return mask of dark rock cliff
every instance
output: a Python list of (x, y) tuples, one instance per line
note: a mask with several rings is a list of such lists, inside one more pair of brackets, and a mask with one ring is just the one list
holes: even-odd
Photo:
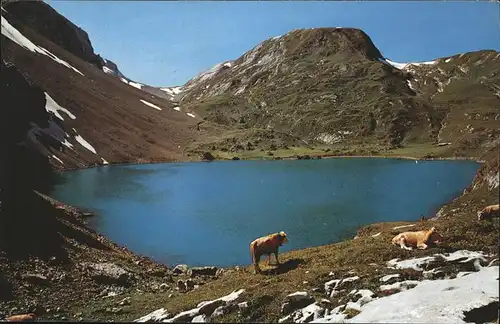
[(51, 117), (45, 109), (45, 99), (44, 92), (25, 78), (14, 65), (6, 64), (2, 59), (1, 68), (2, 76), (1, 80), (2, 106), (0, 110), (0, 148), (2, 152), (0, 160), (0, 247), (15, 241), (9, 238), (15, 234), (15, 224), (20, 218), (18, 217), (25, 206), (30, 204), (33, 190), (45, 191), (55, 183), (56, 176), (47, 157), (38, 150), (37, 146), (27, 140), (27, 132), (31, 127), (31, 123), (35, 123), (41, 127), (47, 127)]
[(78, 57), (94, 65), (101, 69), (104, 63), (101, 57), (95, 53), (87, 33), (82, 29), (61, 15), (48, 5), (42, 1), (13, 1), (3, 5), (6, 10), (23, 24), (35, 30), (41, 35)]

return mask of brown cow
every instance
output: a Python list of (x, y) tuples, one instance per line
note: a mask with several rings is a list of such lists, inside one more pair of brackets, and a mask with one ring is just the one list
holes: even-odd
[(256, 274), (262, 272), (258, 264), (262, 255), (268, 255), (268, 265), (270, 260), (271, 254), (275, 255), (277, 265), (279, 265), (278, 252), (280, 246), (288, 242), (287, 234), (285, 232), (281, 231), (282, 232), (270, 234), (266, 236), (258, 238), (251, 242), (250, 246), (250, 250), (252, 258), (252, 262), (254, 266)]
[(441, 242), (444, 238), (437, 232), (435, 227), (433, 227), (429, 230), (404, 232), (397, 235), (392, 239), (392, 244), (399, 245), (403, 249), (411, 250), (415, 247), (422, 249), (427, 249), (428, 244), (432, 244)]
[(499, 216), (499, 204), (494, 204), (496, 205), (490, 205), (485, 207), (481, 210), (477, 212), (478, 221), (479, 220), (490, 219), (490, 218)]
[(33, 321), (36, 319), (36, 315), (34, 313), (30, 313), (28, 314), (24, 314), (14, 315), (7, 318), (7, 321), (10, 322), (18, 322), (29, 321)]

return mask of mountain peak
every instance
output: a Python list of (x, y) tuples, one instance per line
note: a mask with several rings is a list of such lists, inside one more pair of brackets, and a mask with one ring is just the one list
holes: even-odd
[(285, 40), (287, 49), (290, 55), (299, 54), (318, 54), (322, 56), (328, 56), (336, 53), (343, 52), (350, 54), (359, 54), (370, 59), (377, 59), (383, 57), (367, 34), (361, 30), (356, 28), (326, 27), (321, 28), (299, 29), (293, 30), (279, 39)]

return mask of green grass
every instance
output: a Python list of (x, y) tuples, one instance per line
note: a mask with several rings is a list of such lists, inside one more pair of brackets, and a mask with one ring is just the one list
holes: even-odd
[(436, 146), (432, 143), (416, 144), (411, 143), (403, 147), (389, 150), (383, 155), (392, 156), (404, 156), (417, 158), (434, 157), (440, 157), (444, 158), (453, 156), (451, 150), (449, 146)]
[(381, 147), (375, 144), (362, 144), (346, 145), (342, 144), (332, 145), (316, 145), (309, 147), (294, 146), (285, 149), (267, 150), (263, 148), (251, 150), (243, 150), (234, 152), (218, 150), (209, 151), (217, 160), (229, 160), (236, 157), (240, 159), (260, 159), (267, 160), (302, 157), (306, 156), (317, 157), (354, 156), (388, 157), (411, 158), (419, 159), (430, 158), (453, 158), (452, 149), (448, 146), (437, 146), (431, 143), (415, 144), (411, 143), (401, 148), (389, 149)]

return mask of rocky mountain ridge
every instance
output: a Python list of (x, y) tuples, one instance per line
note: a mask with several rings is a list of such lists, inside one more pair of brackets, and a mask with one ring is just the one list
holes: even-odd
[(30, 1), (3, 1), (2, 6), (11, 16), (16, 18), (20, 23), (37, 31), (41, 35), (79, 58), (94, 65), (98, 68), (102, 68), (102, 60), (100, 56), (95, 53), (87, 33), (60, 14), (42, 0), (34, 0)]
[[(358, 29), (322, 28), (295, 31), (265, 41), (236, 60), (221, 63), (191, 79), (182, 88), (180, 107), (197, 114), (207, 121), (234, 129), (253, 130), (273, 130), (279, 133), (300, 138), (310, 143), (325, 144), (371, 142), (381, 143), (389, 147), (404, 146), (409, 143), (451, 144), (454, 154), (460, 155), (469, 153), (463, 148), (471, 143), (485, 151), (498, 139), (499, 114), (496, 109), (499, 103), (498, 88), (500, 65), (500, 53), (492, 50), (466, 53), (422, 63), (397, 63), (384, 58), (365, 33)], [(481, 118), (482, 128), (473, 127), (474, 122), (465, 123), (463, 119), (475, 119)]]

